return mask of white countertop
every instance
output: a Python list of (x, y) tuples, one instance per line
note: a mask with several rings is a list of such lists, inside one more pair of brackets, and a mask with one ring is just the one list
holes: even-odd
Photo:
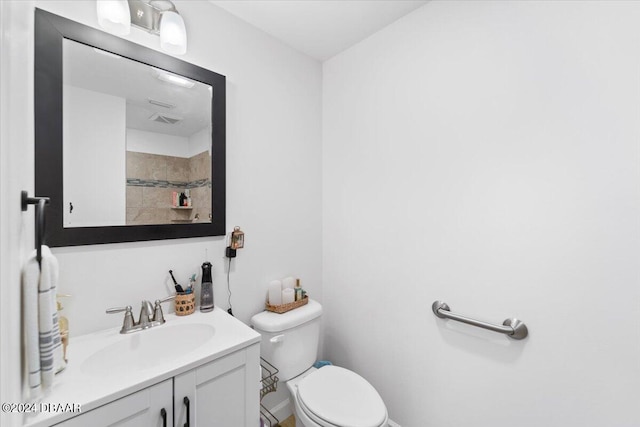
[[(261, 335), (217, 306), (212, 312), (204, 313), (197, 311), (187, 316), (165, 315), (166, 323), (150, 329), (127, 334), (120, 334), (118, 328), (101, 331), (77, 337), (71, 336), (67, 352), (68, 363), (65, 370), (56, 375), (52, 390), (38, 401), (47, 404), (79, 404), (83, 413), (179, 374), (238, 350), (260, 342)], [(105, 369), (95, 373), (88, 373), (82, 368), (83, 362), (101, 350), (128, 339), (137, 334), (144, 334), (153, 330), (177, 325), (204, 324), (211, 325), (214, 329), (213, 337), (189, 352), (170, 359), (165, 358), (157, 363), (146, 365), (141, 369), (129, 370), (117, 373), (117, 369)], [(25, 426), (48, 426), (63, 421), (79, 414), (70, 412), (40, 412), (25, 415)], [(118, 356), (126, 364), (128, 355), (124, 352)], [(166, 342), (167, 347), (171, 346), (172, 342)]]

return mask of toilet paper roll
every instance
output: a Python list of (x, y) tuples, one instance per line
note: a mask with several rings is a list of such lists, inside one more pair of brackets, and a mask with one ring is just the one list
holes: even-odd
[(270, 305), (282, 305), (282, 284), (280, 280), (275, 280), (270, 283), (268, 289), (268, 300)]
[(294, 289), (290, 288), (284, 288), (282, 291), (282, 303), (284, 304), (293, 303), (295, 300), (295, 293)]
[(282, 289), (289, 288), (293, 289), (295, 286), (296, 282), (295, 278), (291, 277), (287, 277), (282, 280)]

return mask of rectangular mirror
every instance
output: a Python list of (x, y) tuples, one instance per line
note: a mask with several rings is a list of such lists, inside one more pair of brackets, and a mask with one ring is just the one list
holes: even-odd
[(36, 8), (35, 89), (36, 123), (36, 195), (50, 197), (45, 242), (51, 246), (62, 246), (218, 235), (225, 234), (225, 77), (213, 72)]
[(211, 86), (68, 39), (63, 39), (63, 191), (64, 227), (77, 227), (211, 222)]

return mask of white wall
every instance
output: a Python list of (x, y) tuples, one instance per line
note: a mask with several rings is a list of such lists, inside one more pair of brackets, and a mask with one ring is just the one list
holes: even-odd
[[(175, 1), (187, 25), (190, 49), (181, 59), (227, 76), (227, 230), (238, 224), (246, 233), (245, 246), (231, 264), (232, 301), (235, 315), (244, 322), (264, 307), (267, 283), (273, 279), (293, 275), (301, 277), (310, 294), (321, 301), (321, 67), (319, 63), (282, 44), (206, 1)], [(74, 295), (65, 301), (65, 312), (70, 322), (71, 344), (78, 335), (105, 327), (118, 327), (123, 319), (103, 314), (106, 307), (127, 304), (138, 305), (142, 299), (153, 299), (168, 294), (167, 273), (171, 268), (182, 281), (207, 259), (213, 263), (215, 302), (223, 308), (227, 308), (225, 238), (218, 237), (63, 248), (53, 250), (60, 263), (60, 292)], [(19, 214), (19, 189), (27, 189), (33, 195), (33, 16), (32, 1), (2, 2), (2, 23), (16, 29), (10, 39), (2, 39), (2, 106), (6, 108), (6, 95), (16, 104), (10, 104), (15, 111), (2, 110), (2, 190), (11, 206), (1, 205), (2, 247), (2, 296), (1, 303), (2, 373), (2, 402), (17, 401), (19, 370), (18, 313), (15, 302), (19, 292), (19, 264), (33, 245), (33, 213)], [(37, 6), (96, 28), (95, 1), (43, 1), (35, 2)], [(133, 28), (127, 39), (158, 50), (159, 38)], [(4, 126), (7, 118), (14, 119), (10, 136)], [(11, 62), (5, 62), (5, 44), (11, 50)], [(12, 426), (7, 415), (2, 414), (2, 425)], [(5, 245), (5, 229), (11, 230), (11, 240)], [(15, 69), (8, 83), (4, 70)], [(4, 266), (10, 266), (11, 272), (5, 273)]]
[(188, 157), (192, 157), (205, 151), (208, 151), (211, 155), (211, 128), (208, 126), (190, 136), (188, 141), (189, 153)]
[[(75, 227), (121, 225), (126, 224), (126, 151), (126, 99), (68, 85), (64, 85), (63, 96), (64, 113), (63, 118), (63, 132), (64, 144), (63, 155), (64, 211), (63, 215), (64, 227)], [(69, 202), (74, 205), (73, 211), (68, 210)]]
[[(393, 419), (404, 427), (433, 426), (441, 427), (640, 426), (640, 274), (640, 155), (640, 2), (431, 2), (326, 63), (323, 68), (323, 277), (326, 358), (364, 374), (381, 392)], [(525, 320), (531, 335), (522, 342), (433, 316), (431, 302), (445, 300), (454, 311), (498, 323), (511, 315)]]
[(126, 150), (129, 151), (146, 153), (186, 158), (190, 157), (189, 152), (189, 138), (178, 136), (128, 128), (126, 131)]

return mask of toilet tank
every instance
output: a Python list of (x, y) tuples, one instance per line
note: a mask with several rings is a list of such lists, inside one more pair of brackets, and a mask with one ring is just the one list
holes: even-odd
[(251, 323), (254, 329), (262, 335), (261, 346), (261, 356), (273, 365), (279, 370), (278, 376), (281, 381), (286, 381), (300, 374), (312, 366), (316, 360), (320, 333), (320, 317), (322, 313), (322, 306), (317, 302), (310, 299), (306, 305), (281, 314), (265, 311), (252, 316)]

